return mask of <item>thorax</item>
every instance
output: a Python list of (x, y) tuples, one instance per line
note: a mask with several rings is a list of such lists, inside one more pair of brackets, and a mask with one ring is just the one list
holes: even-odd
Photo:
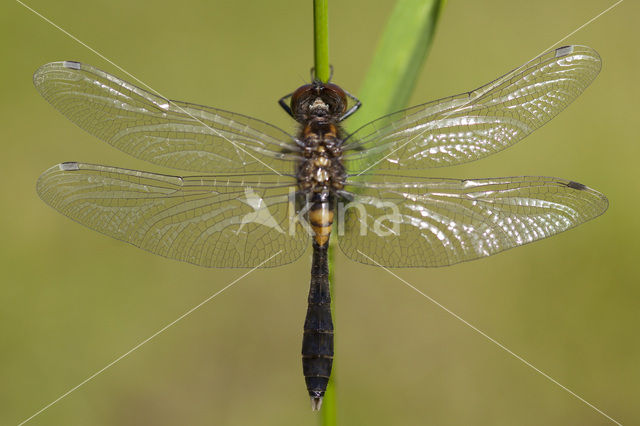
[(339, 125), (323, 117), (313, 117), (303, 124), (298, 137), (303, 144), (303, 158), (298, 165), (297, 170), (298, 185), (301, 190), (307, 192), (331, 192), (342, 189), (344, 185), (345, 175), (344, 168), (342, 164), (342, 131)]

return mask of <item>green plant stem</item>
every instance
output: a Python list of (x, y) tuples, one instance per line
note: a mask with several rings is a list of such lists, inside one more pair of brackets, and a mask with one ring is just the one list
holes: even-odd
[(354, 130), (366, 123), (381, 116), (394, 112), (406, 107), (416, 83), (417, 77), (431, 45), (439, 17), (447, 0), (398, 0), (375, 50), (374, 57), (358, 94), (363, 107), (348, 123), (348, 128)]
[[(337, 417), (336, 402), (337, 404), (335, 379), (336, 375), (335, 354), (336, 345), (334, 339), (334, 363), (332, 369), (332, 373), (328, 384), (323, 403), (321, 425), (324, 426), (333, 426), (337, 424)], [(335, 279), (335, 268), (334, 264), (335, 256), (335, 252), (337, 248), (337, 235), (335, 235), (330, 240), (328, 254), (329, 280), (331, 299), (332, 297), (331, 311), (334, 327), (334, 334), (336, 329), (336, 302)]]
[(328, 82), (330, 77), (329, 54), (328, 29), (328, 19), (327, 8), (328, 10), (327, 0), (314, 0), (314, 68), (315, 78), (322, 82)]
[[(314, 0), (314, 78), (322, 82), (328, 82), (330, 75), (328, 39), (328, 7), (327, 0)], [(333, 426), (337, 425), (336, 411), (335, 380), (335, 362), (324, 398), (319, 420), (322, 426)], [(330, 292), (333, 302), (331, 306), (331, 311), (335, 329), (335, 302), (334, 269), (333, 264), (335, 249), (334, 245), (335, 239), (335, 235), (330, 241), (328, 257)]]
[[(364, 107), (348, 125), (352, 129), (378, 117), (405, 107), (416, 82), (417, 77), (431, 44), (438, 19), (446, 0), (398, 0), (376, 50), (375, 55), (359, 94)], [(314, 0), (314, 34), (315, 78), (326, 83), (330, 76), (328, 48), (327, 0)], [(336, 414), (336, 387), (335, 382), (336, 370), (335, 363), (324, 399), (320, 420), (322, 426), (333, 426), (337, 425)], [(328, 254), (329, 278), (332, 301), (332, 316), (334, 320), (334, 331), (336, 327), (335, 314), (336, 299), (334, 265), (337, 234), (331, 238)]]

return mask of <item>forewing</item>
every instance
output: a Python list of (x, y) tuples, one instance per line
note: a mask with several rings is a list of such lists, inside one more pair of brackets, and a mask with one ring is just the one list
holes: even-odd
[(345, 188), (353, 199), (338, 215), (338, 231), (341, 249), (349, 258), (362, 263), (392, 267), (432, 267), (449, 265), (495, 254), (507, 249), (545, 238), (571, 228), (596, 217), (607, 209), (608, 201), (604, 195), (579, 183), (551, 177), (518, 177), (470, 180), (415, 178), (391, 176), (374, 176), (367, 179), (352, 178)]
[(294, 179), (272, 175), (235, 176), (231, 175), (179, 177), (80, 163), (63, 163), (47, 170), (40, 177), (37, 184), (37, 192), (44, 201), (63, 214), (92, 229), (159, 255), (207, 267), (256, 267), (282, 249), (282, 251), (262, 266), (269, 267), (289, 263), (301, 256), (308, 244), (309, 236), (298, 224), (290, 222), (290, 185), (295, 183)]
[(170, 100), (160, 97), (89, 65), (66, 61), (49, 63), (39, 68), (33, 76), (35, 86), (42, 96), (64, 115), (84, 130), (132, 156), (160, 165), (177, 169), (206, 173), (241, 172), (266, 172), (293, 173), (294, 168), (292, 161), (297, 159), (297, 148), (292, 136), (274, 126), (253, 118), (209, 107)]
[(565, 46), (549, 52), (473, 91), (410, 108), (381, 118), (365, 125), (352, 134), (346, 141), (344, 159), (348, 172), (353, 174), (360, 173), (374, 167), (378, 170), (394, 170), (402, 168), (420, 169), (455, 165), (479, 159), (511, 146), (550, 120), (580, 95), (599, 73), (601, 66), (600, 57), (592, 48), (581, 46)]

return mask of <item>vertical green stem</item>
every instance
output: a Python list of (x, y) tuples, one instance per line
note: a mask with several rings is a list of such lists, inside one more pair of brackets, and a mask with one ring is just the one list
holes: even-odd
[(397, 0), (384, 31), (379, 41), (371, 64), (358, 94), (363, 106), (347, 123), (349, 129), (354, 130), (366, 123), (381, 116), (394, 112), (406, 107), (420, 71), (433, 40), (438, 21), (447, 0)]
[[(336, 347), (334, 338), (334, 358), (331, 377), (328, 384), (323, 403), (321, 418), (321, 426), (333, 426), (337, 424), (336, 402), (336, 386), (335, 381), (336, 373), (335, 350)], [(335, 269), (334, 264), (336, 247), (337, 235), (330, 239), (328, 254), (329, 280), (331, 299), (332, 297), (331, 311), (334, 327), (334, 336), (336, 332), (336, 305), (335, 276)]]
[(328, 10), (327, 0), (314, 0), (314, 60), (315, 78), (323, 82), (328, 82), (330, 75), (329, 58), (328, 23), (327, 8)]
[[(360, 124), (403, 107), (407, 102), (422, 64), (426, 56), (432, 41), (437, 23), (446, 0), (398, 0), (377, 48), (376, 53), (360, 93), (360, 98), (364, 106), (363, 111), (356, 115), (355, 120), (351, 119), (350, 128), (356, 128)], [(328, 44), (327, 0), (314, 0), (314, 58), (315, 78), (323, 82), (328, 82), (330, 75)], [(320, 417), (321, 426), (333, 426), (337, 425), (336, 414), (336, 388), (335, 384), (336, 370), (334, 361), (333, 370), (324, 399)], [(336, 301), (334, 263), (337, 234), (331, 238), (328, 254), (329, 278), (332, 301), (332, 316), (334, 320), (334, 330), (339, 329), (335, 325)]]
[[(326, 83), (330, 77), (328, 37), (328, 20), (327, 13), (328, 7), (327, 0), (314, 0), (314, 67), (315, 79)], [(335, 375), (336, 370), (334, 361), (333, 369), (324, 398), (320, 416), (320, 424), (323, 426), (333, 426), (337, 424), (336, 411), (336, 396)], [(336, 235), (330, 241), (328, 256), (330, 291), (332, 302), (331, 308), (335, 331), (335, 307), (334, 262), (335, 245)]]

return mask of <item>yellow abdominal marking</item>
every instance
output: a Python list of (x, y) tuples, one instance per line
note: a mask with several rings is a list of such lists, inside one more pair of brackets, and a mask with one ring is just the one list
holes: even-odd
[(321, 227), (326, 226), (330, 227), (333, 221), (333, 211), (332, 211), (325, 207), (314, 209), (310, 211), (309, 216), (310, 223), (315, 226)]
[[(320, 246), (324, 246), (328, 241), (329, 240), (330, 228), (332, 227), (328, 226), (329, 230), (327, 234), (325, 235), (319, 235), (317, 232), (316, 235), (314, 237), (315, 242)], [(314, 230), (315, 232), (315, 228), (314, 226)]]
[(309, 220), (313, 231), (315, 235), (314, 238), (317, 244), (321, 246), (325, 245), (328, 242), (332, 227), (333, 217), (333, 212), (324, 206), (313, 210), (309, 214)]

